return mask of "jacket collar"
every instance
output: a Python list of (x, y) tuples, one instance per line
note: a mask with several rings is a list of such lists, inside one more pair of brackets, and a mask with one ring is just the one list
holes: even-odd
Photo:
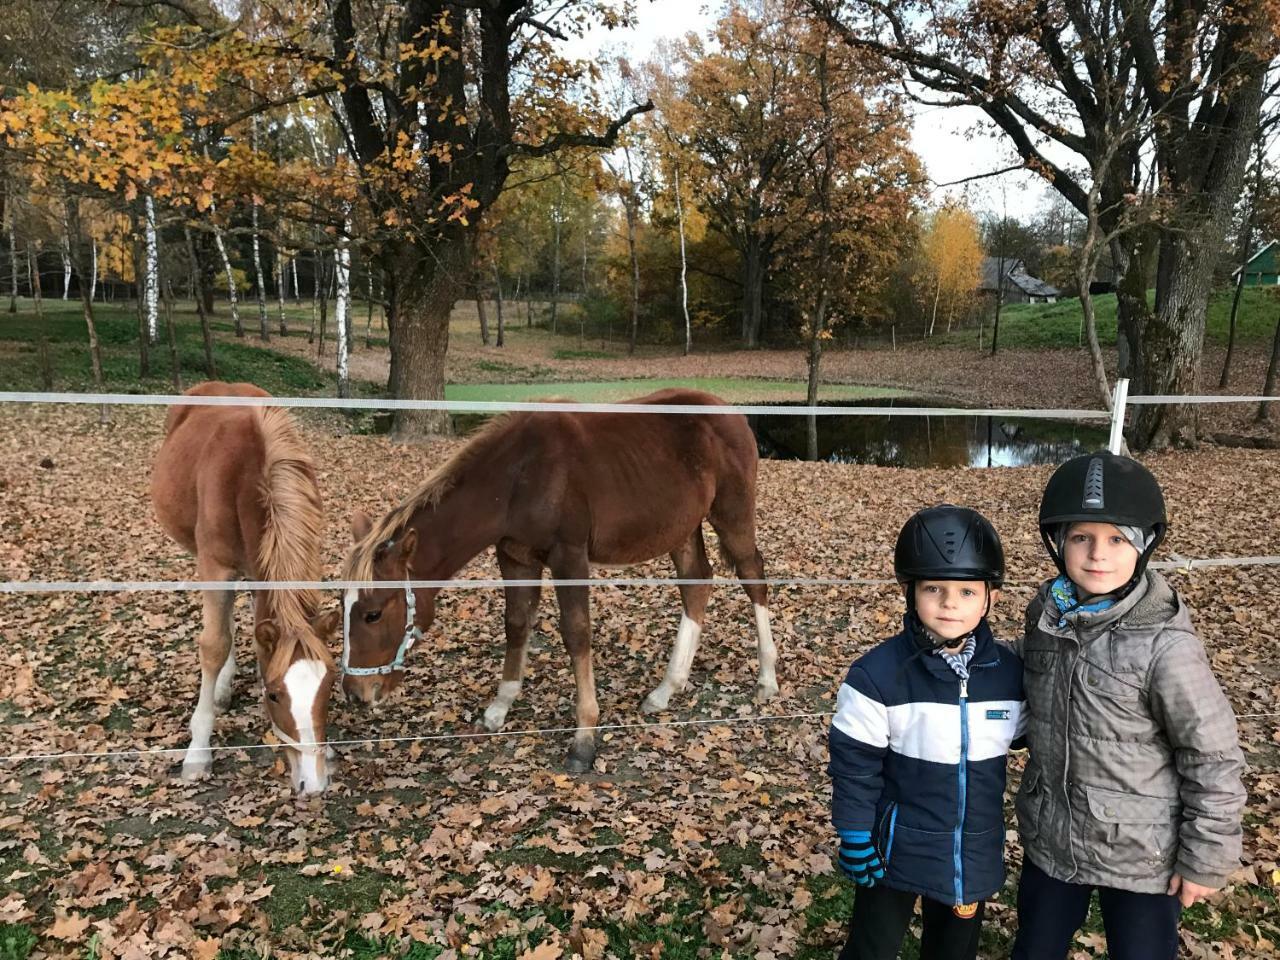
[[(918, 621), (913, 614), (906, 614), (903, 629), (896, 639), (905, 658), (920, 654), (917, 659), (934, 677), (958, 683), (958, 677), (940, 656), (927, 652), (921, 654), (921, 647), (917, 640), (918, 632), (921, 628)], [(974, 630), (975, 650), (969, 665), (970, 669), (993, 666), (1000, 661), (999, 649), (985, 616)]]

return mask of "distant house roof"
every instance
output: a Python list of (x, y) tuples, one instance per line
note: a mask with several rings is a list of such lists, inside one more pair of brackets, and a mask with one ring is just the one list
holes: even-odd
[[(1278, 240), (1270, 240), (1251, 256), (1244, 266), (1247, 274), (1275, 272), (1276, 266), (1275, 258), (1272, 252), (1277, 246)], [(1232, 273), (1232, 277), (1237, 277), (1242, 270), (1238, 266)]]
[[(1006, 290), (1013, 286), (1021, 290), (1029, 296), (1040, 297), (1060, 297), (1060, 290), (1029, 274), (1026, 270), (1024, 260), (1017, 258), (1008, 258), (1003, 261), (1005, 280), (1003, 285)], [(997, 281), (1000, 271), (1001, 260), (997, 257), (985, 257), (982, 262), (980, 290), (995, 292), (1001, 286)]]

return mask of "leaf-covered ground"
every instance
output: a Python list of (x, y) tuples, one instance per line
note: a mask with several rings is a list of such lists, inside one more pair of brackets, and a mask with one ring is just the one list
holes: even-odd
[[(192, 784), (174, 779), (177, 757), (0, 762), (0, 958), (316, 955), (519, 958), (831, 957), (842, 938), (851, 889), (832, 874), (823, 720), (777, 720), (765, 723), (632, 728), (606, 734), (595, 772), (575, 779), (562, 773), (566, 734), (342, 747), (333, 789), (321, 798), (295, 800), (271, 751), (247, 749), (218, 753), (212, 779)], [(134, 595), (0, 596), (0, 754), (183, 747), (197, 680), (198, 596), (142, 592)], [(162, 410), (117, 410), (104, 428), (94, 410), (0, 409), (0, 579), (166, 579), (193, 575), (192, 563), (159, 532), (147, 500), (148, 467), (161, 438)], [(1010, 636), (1034, 585), (1047, 571), (1033, 521), (1048, 469), (924, 470), (765, 462), (760, 481), (760, 540), (770, 576), (888, 576), (895, 529), (918, 506), (946, 499), (983, 509), (1004, 535), (1013, 581), (994, 618), (998, 634)], [(660, 720), (689, 721), (828, 711), (849, 660), (896, 626), (901, 602), (892, 588), (781, 588), (773, 597), (782, 696), (762, 709), (754, 705), (754, 641), (745, 598), (727, 587), (715, 591), (690, 688)], [(444, 595), (437, 624), (412, 655), (413, 673), (398, 696), (375, 711), (335, 701), (330, 734), (336, 739), (473, 733), (497, 682), (502, 645), (499, 595), (459, 589)], [(1167, 489), (1174, 526), (1164, 556), (1280, 555), (1280, 453), (1213, 449), (1150, 458)], [(1186, 956), (1272, 958), (1280, 941), (1276, 883), (1280, 846), (1280, 716), (1241, 719), (1250, 764), (1245, 863), (1230, 889), (1187, 916)], [(1238, 713), (1274, 713), (1280, 688), (1274, 608), (1280, 568), (1258, 567), (1175, 574)], [(602, 587), (592, 593), (602, 723), (646, 723), (638, 704), (660, 677), (679, 617), (675, 589)], [(340, 418), (306, 419), (328, 508), (328, 570), (336, 573), (353, 507), (382, 511), (455, 447), (454, 442), (400, 448), (379, 437), (350, 435)], [(572, 683), (547, 596), (534, 639), (527, 686), (507, 721), (510, 731), (572, 725)], [(237, 703), (217, 724), (215, 744), (259, 745), (266, 730), (249, 643), (245, 600), (239, 603)], [(1013, 922), (1011, 887), (993, 905), (983, 957), (1004, 956)], [(1078, 956), (1102, 955), (1096, 921), (1078, 940)], [(463, 575), (495, 575), (492, 559), (480, 557)], [(671, 575), (665, 561), (627, 572)]]

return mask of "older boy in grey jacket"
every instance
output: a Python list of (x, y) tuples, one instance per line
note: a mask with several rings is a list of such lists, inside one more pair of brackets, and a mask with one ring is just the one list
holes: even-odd
[(1061, 576), (1044, 584), (1029, 606), (1020, 652), (1024, 661), (1030, 755), (1015, 804), (1025, 856), (1018, 896), (1019, 927), (1013, 951), (1014, 960), (1062, 960), (1086, 915), (1092, 891), (1097, 888), (1111, 960), (1173, 960), (1177, 955), (1179, 911), (1223, 886), (1239, 861), (1244, 792), (1235, 717), (1218, 684), (1184, 604), (1165, 580), (1145, 566), (1167, 529), (1163, 496), (1154, 475), (1132, 459), (1101, 452), (1069, 460), (1056, 471), (1045, 490), (1040, 512), (1040, 532)]

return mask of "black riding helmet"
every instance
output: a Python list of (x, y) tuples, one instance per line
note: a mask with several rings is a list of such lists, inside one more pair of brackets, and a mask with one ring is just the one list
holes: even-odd
[(1078, 522), (1096, 522), (1138, 527), (1152, 534), (1151, 541), (1140, 555), (1133, 577), (1119, 593), (1128, 593), (1141, 577), (1152, 555), (1167, 532), (1166, 507), (1159, 483), (1149, 469), (1132, 459), (1103, 450), (1073, 458), (1060, 466), (1048, 481), (1042, 499), (1039, 516), (1039, 527), (1044, 544), (1060, 573), (1066, 577), (1065, 565), (1054, 538), (1063, 525)]
[[(947, 645), (950, 641), (934, 638), (924, 629), (916, 613), (914, 583), (923, 580), (941, 580), (982, 581), (988, 584), (987, 607), (989, 612), (991, 600), (990, 589), (1003, 585), (1005, 566), (1003, 549), (994, 527), (982, 516), (972, 509), (944, 504), (919, 511), (905, 523), (899, 534), (895, 548), (894, 567), (895, 577), (904, 587), (908, 615), (918, 656)], [(905, 662), (898, 672), (900, 676), (906, 668)]]
[(909, 519), (900, 531), (895, 549), (894, 566), (895, 577), (904, 584), (922, 580), (966, 580), (983, 581), (995, 587), (1003, 585), (1005, 566), (1003, 548), (994, 527), (980, 514), (972, 509), (945, 504), (919, 511)]

